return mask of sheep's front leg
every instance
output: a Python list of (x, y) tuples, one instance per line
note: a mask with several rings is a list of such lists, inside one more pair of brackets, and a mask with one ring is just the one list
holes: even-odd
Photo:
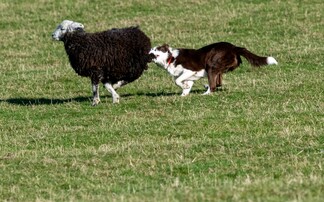
[(94, 106), (98, 105), (99, 101), (100, 103), (99, 90), (99, 84), (97, 83), (92, 82), (92, 86), (93, 98), (92, 106)]
[(120, 97), (115, 90), (113, 86), (109, 83), (104, 83), (105, 88), (112, 94), (113, 102), (114, 103), (119, 103), (119, 99)]
[[(181, 87), (183, 90), (183, 92), (181, 96), (185, 96), (189, 94), (192, 86), (193, 85), (193, 81), (189, 82), (187, 81), (191, 81), (188, 79), (193, 76), (196, 73), (190, 70), (185, 70), (175, 81), (177, 85)], [(187, 82), (184, 82), (185, 81)]]

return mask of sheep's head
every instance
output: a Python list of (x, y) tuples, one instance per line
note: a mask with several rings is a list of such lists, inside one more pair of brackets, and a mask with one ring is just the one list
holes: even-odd
[(80, 23), (68, 20), (64, 20), (56, 29), (52, 34), (52, 38), (59, 41), (62, 40), (62, 39), (66, 33), (68, 33), (76, 31), (82, 31), (84, 29), (84, 25)]

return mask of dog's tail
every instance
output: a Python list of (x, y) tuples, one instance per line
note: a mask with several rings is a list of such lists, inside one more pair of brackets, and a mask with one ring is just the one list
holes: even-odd
[(260, 66), (269, 65), (273, 65), (273, 64), (277, 65), (279, 63), (274, 59), (276, 58), (270, 57), (265, 57), (259, 56), (251, 52), (245, 48), (239, 47), (237, 47), (235, 48), (237, 53), (247, 59), (249, 63), (253, 66), (259, 67)]

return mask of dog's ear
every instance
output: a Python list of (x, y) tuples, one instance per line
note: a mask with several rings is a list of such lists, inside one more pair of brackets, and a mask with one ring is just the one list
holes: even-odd
[(162, 46), (166, 48), (169, 48), (169, 45), (165, 43), (162, 45)]
[(161, 51), (164, 52), (168, 52), (169, 50), (169, 45), (167, 44), (163, 44), (160, 48)]

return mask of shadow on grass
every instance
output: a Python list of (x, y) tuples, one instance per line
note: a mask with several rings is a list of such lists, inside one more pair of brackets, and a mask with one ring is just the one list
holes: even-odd
[[(21, 97), (19, 98), (12, 98), (5, 100), (0, 100), (0, 102), (6, 102), (10, 104), (17, 105), (27, 106), (36, 105), (57, 105), (66, 103), (71, 102), (88, 102), (90, 103), (92, 99), (91, 97), (77, 97), (64, 99), (46, 98), (25, 98)], [(151, 93), (143, 92), (132, 94), (120, 94), (121, 98), (126, 97), (142, 96), (151, 97), (172, 96), (180, 96), (181, 92), (167, 92), (161, 91), (163, 92)], [(204, 90), (193, 90), (192, 89), (191, 94), (201, 94), (205, 92)], [(109, 96), (101, 96), (101, 98), (111, 98), (110, 94)], [(217, 89), (217, 91), (226, 91), (226, 89)]]
[[(6, 102), (10, 104), (17, 105), (27, 106), (36, 105), (57, 105), (66, 103), (71, 102), (88, 102), (90, 103), (92, 99), (91, 97), (77, 97), (64, 99), (46, 98), (28, 98), (20, 97), (18, 98), (12, 98), (4, 100), (0, 100), (0, 102)], [(173, 96), (179, 94), (177, 93), (160, 92), (158, 93), (146, 93), (126, 94), (120, 94), (121, 98), (125, 97), (142, 96), (152, 97), (169, 96)], [(101, 98), (111, 98), (110, 94), (109, 96), (101, 96)]]
[(34, 105), (55, 105), (62, 104), (73, 101), (80, 102), (85, 102), (85, 101), (89, 102), (91, 98), (87, 97), (79, 97), (67, 99), (61, 99), (43, 98), (25, 98), (19, 97), (21, 98), (12, 98), (5, 100), (0, 100), (0, 102), (6, 102), (10, 104), (27, 106)]

